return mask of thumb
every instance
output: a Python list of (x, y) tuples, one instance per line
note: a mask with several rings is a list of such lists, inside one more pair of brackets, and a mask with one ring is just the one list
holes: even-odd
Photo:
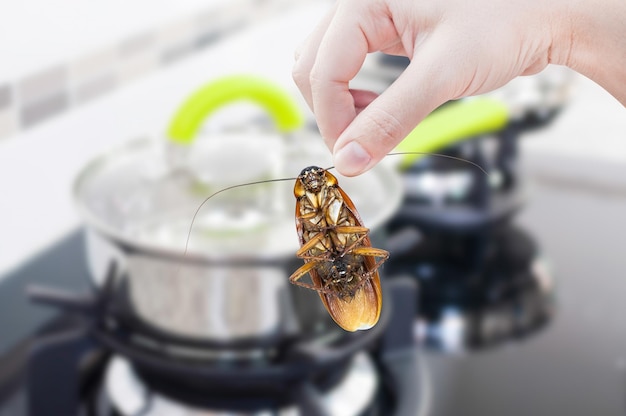
[(436, 108), (452, 97), (453, 86), (445, 82), (452, 66), (442, 64), (444, 60), (441, 44), (433, 40), (423, 45), (418, 54), (416, 54), (410, 64), (393, 84), (359, 113), (340, 135), (333, 149), (334, 164), (339, 173), (346, 176), (355, 176), (371, 168), (409, 134), (417, 124)]

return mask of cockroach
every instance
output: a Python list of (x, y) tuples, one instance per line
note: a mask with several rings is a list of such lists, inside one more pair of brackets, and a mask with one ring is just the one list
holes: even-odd
[[(336, 177), (325, 169), (315, 166), (311, 166), (302, 170), (294, 185), (296, 226), (301, 247), (295, 254), (306, 262), (289, 277), (291, 283), (317, 291), (324, 305), (332, 318), (339, 326), (348, 331), (372, 328), (377, 322), (382, 308), (382, 294), (378, 269), (389, 256), (387, 251), (372, 247), (368, 236), (369, 232), (350, 198), (339, 186)], [(312, 284), (299, 281), (306, 274), (310, 275)]]
[[(369, 231), (365, 226), (353, 202), (339, 185), (336, 177), (329, 172), (330, 168), (310, 166), (301, 171), (297, 177), (266, 180), (235, 185), (219, 190), (205, 199), (196, 210), (191, 223), (185, 249), (186, 254), (190, 235), (197, 214), (207, 201), (218, 194), (234, 188), (264, 183), (291, 180), (295, 180), (294, 195), (296, 199), (295, 212), (296, 225), (300, 246), (295, 255), (305, 261), (289, 278), (290, 283), (316, 291), (329, 314), (340, 327), (347, 331), (368, 330), (378, 322), (382, 308), (382, 292), (378, 270), (389, 257), (388, 251), (370, 246)], [(474, 162), (444, 154), (428, 153), (428, 155), (443, 157), (462, 161), (473, 165), (488, 175), (486, 171)], [(413, 154), (424, 154), (416, 152), (391, 153), (390, 155)], [(300, 281), (308, 273), (312, 283)]]

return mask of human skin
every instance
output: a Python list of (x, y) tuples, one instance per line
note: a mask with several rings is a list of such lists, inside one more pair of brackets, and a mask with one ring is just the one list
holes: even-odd
[[(297, 52), (292, 76), (315, 115), (323, 138), (333, 153), (336, 168), (342, 175), (355, 176), (371, 168), (391, 150), (428, 114), (446, 101), (488, 92), (501, 86), (517, 76), (537, 73), (550, 64), (567, 66), (593, 80), (626, 106), (626, 0), (418, 0), (338, 0)], [(367, 54), (376, 51), (409, 57), (410, 64), (395, 82), (381, 94), (349, 89), (349, 82), (359, 71)]]

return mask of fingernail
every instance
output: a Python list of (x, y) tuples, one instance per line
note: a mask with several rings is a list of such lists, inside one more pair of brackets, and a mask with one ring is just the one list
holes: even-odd
[(347, 176), (353, 176), (358, 174), (365, 170), (371, 160), (371, 157), (358, 142), (352, 141), (334, 153), (334, 162), (335, 166), (340, 173)]

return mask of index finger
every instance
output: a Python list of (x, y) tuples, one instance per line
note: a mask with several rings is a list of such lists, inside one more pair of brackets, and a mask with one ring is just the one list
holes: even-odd
[(341, 133), (357, 115), (354, 100), (349, 88), (349, 81), (354, 78), (362, 66), (369, 49), (368, 42), (360, 25), (357, 13), (346, 13), (339, 7), (320, 44), (310, 77), (312, 102), (320, 132), (327, 144), (331, 149)]

